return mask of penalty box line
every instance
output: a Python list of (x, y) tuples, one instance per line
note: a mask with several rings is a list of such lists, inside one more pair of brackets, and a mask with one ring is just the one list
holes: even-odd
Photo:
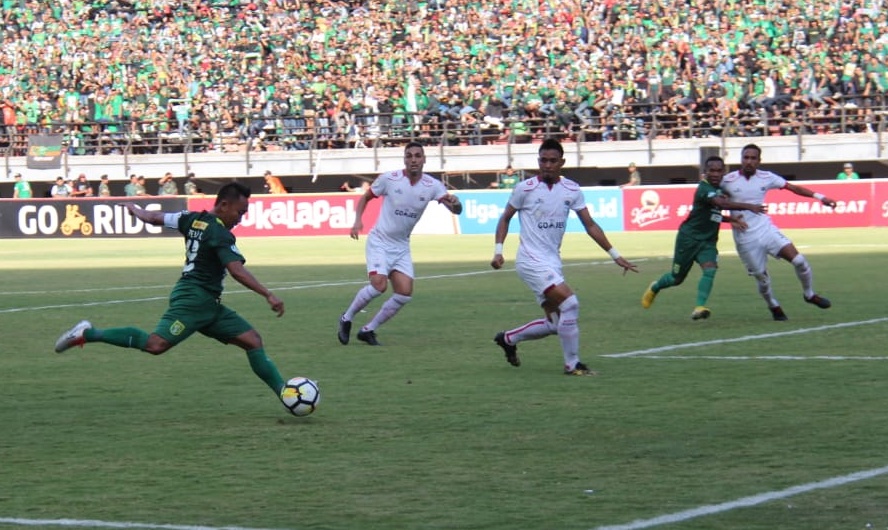
[(773, 333), (743, 336), (739, 337), (675, 344), (640, 350), (610, 354), (602, 354), (601, 357), (612, 358), (622, 358), (641, 357), (660, 353), (693, 348), (752, 341), (796, 335), (814, 332), (888, 322), (888, 317), (840, 323)]

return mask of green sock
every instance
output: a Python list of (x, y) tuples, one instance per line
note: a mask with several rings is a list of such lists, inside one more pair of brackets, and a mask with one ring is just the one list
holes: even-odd
[(137, 328), (131, 327), (126, 327), (122, 328), (113, 328), (102, 330), (94, 328), (90, 328), (84, 332), (84, 339), (88, 342), (101, 342), (121, 347), (144, 350), (149, 334)]
[(251, 367), (254, 373), (261, 379), (279, 396), (285, 384), (283, 379), (274, 363), (266, 354), (264, 348), (260, 348), (246, 352)]
[(675, 285), (675, 278), (671, 271), (662, 275), (651, 288), (656, 293), (663, 289), (671, 287)]
[(705, 306), (712, 290), (717, 269), (715, 268), (705, 268), (700, 279), (698, 284), (697, 301), (696, 306)]

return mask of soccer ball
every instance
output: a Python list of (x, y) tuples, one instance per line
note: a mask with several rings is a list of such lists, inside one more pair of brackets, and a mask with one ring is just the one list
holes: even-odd
[(320, 394), (317, 384), (313, 381), (304, 377), (294, 377), (287, 382), (281, 392), (281, 399), (286, 408), (295, 416), (306, 416), (314, 412), (320, 401)]

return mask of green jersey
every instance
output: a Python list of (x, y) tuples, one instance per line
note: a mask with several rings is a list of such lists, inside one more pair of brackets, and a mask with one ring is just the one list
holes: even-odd
[(717, 242), (722, 219), (721, 209), (714, 206), (711, 202), (714, 198), (723, 196), (722, 190), (714, 187), (706, 180), (702, 180), (695, 191), (692, 210), (680, 226), (679, 232), (694, 239)]
[(28, 199), (32, 198), (32, 190), (30, 184), (26, 181), (22, 180), (15, 183), (14, 190), (18, 192), (16, 196), (20, 199)]
[(245, 262), (246, 260), (235, 245), (236, 238), (217, 216), (205, 211), (199, 212), (184, 211), (180, 214), (177, 225), (178, 231), (185, 236), (186, 254), (185, 264), (181, 276), (173, 290), (173, 297), (184, 292), (195, 293), (208, 293), (216, 298), (220, 297), (223, 290), (223, 280), (227, 273), (226, 265), (235, 261)]

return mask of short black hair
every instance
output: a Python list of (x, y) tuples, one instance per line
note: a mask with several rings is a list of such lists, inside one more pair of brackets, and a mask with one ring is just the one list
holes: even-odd
[(405, 153), (408, 149), (417, 147), (424, 151), (424, 147), (423, 144), (417, 141), (409, 141), (405, 146)]
[(760, 147), (753, 143), (752, 143), (745, 145), (741, 150), (741, 154), (743, 153), (742, 152), (748, 149), (753, 149), (757, 151), (759, 156), (761, 156), (762, 151)]
[(718, 162), (722, 164), (724, 167), (725, 163), (725, 162), (723, 158), (719, 156), (713, 155), (714, 156), (710, 156), (705, 160), (704, 165), (705, 168), (711, 162)]
[(251, 195), (251, 190), (244, 185), (238, 182), (232, 182), (222, 186), (218, 192), (214, 205), (217, 206), (223, 201), (233, 201), (239, 199), (240, 197), (249, 198)]
[(563, 159), (564, 152), (563, 148), (560, 142), (553, 138), (546, 138), (542, 143), (539, 149), (540, 152), (544, 150), (557, 150)]

